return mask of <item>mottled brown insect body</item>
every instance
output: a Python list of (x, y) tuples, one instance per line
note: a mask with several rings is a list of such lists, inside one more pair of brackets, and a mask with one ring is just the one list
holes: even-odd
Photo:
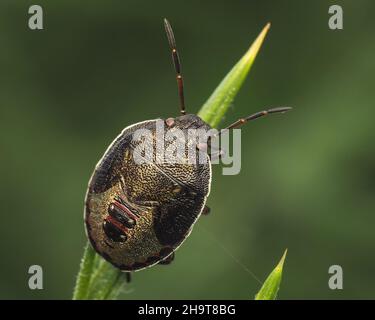
[[(105, 259), (123, 271), (136, 271), (158, 263), (165, 264), (169, 262), (174, 252), (189, 235), (195, 222), (202, 213), (207, 214), (209, 210), (205, 203), (210, 191), (211, 177), (211, 156), (220, 156), (223, 150), (217, 150), (216, 154), (208, 154), (207, 150), (211, 147), (209, 142), (202, 144), (189, 136), (189, 129), (200, 129), (206, 132), (212, 128), (196, 115), (185, 113), (184, 90), (180, 62), (173, 33), (169, 22), (165, 19), (165, 26), (176, 74), (180, 105), (181, 116), (164, 120), (158, 119), (138, 123), (125, 128), (109, 147), (97, 165), (90, 180), (85, 202), (85, 224), (88, 237), (95, 250)], [(164, 151), (168, 145), (159, 150), (157, 142), (162, 141), (167, 144), (164, 137), (168, 131), (181, 134), (178, 139), (184, 147), (177, 162), (169, 160), (170, 154), (165, 157)], [(133, 138), (138, 129), (148, 130), (153, 138), (145, 144), (153, 151), (152, 158), (141, 164), (134, 160), (140, 154), (138, 146), (141, 142)], [(287, 107), (281, 107), (262, 111), (240, 119), (228, 126), (226, 130), (237, 128), (249, 121), (274, 113), (283, 113), (291, 109)], [(159, 137), (157, 124), (162, 122), (164, 136)], [(199, 149), (192, 158), (189, 151)]]
[[(96, 167), (89, 184), (86, 200), (85, 211), (85, 220), (87, 233), (91, 243), (98, 253), (115, 266), (125, 271), (136, 271), (155, 264), (169, 256), (185, 240), (203, 209), (210, 189), (211, 177), (211, 166), (208, 154), (206, 163), (199, 164), (198, 155), (195, 164), (171, 163), (154, 161), (143, 164), (137, 164), (133, 159), (137, 144), (133, 139), (133, 133), (138, 129), (148, 129), (154, 136), (152, 147), (154, 151), (155, 159), (160, 156), (156, 149), (156, 124), (158, 120), (150, 120), (133, 125), (124, 129), (108, 149)], [(170, 119), (166, 120), (165, 131), (179, 129), (187, 135), (187, 129), (211, 129), (197, 115), (186, 115), (173, 119), (173, 126)], [(187, 141), (186, 152), (191, 143)]]

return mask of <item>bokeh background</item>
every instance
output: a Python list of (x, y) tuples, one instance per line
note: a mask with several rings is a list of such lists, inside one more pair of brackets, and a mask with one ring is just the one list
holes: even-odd
[[(174, 28), (182, 60), (188, 112), (197, 112), (219, 82), (242, 55), (265, 24), (271, 20), (272, 28), (250, 74), (223, 125), (268, 106), (288, 105), (295, 108), (290, 114), (260, 120), (249, 125), (242, 132), (242, 170), (238, 176), (223, 176), (216, 165), (210, 199), (211, 215), (200, 219), (190, 237), (177, 252), (175, 262), (169, 266), (158, 266), (135, 274), (125, 299), (252, 299), (260, 286), (246, 268), (263, 282), (287, 247), (288, 252), (279, 299), (375, 299), (375, 234), (375, 164), (374, 137), (375, 1), (216, 1), (25, 1), (2, 0), (0, 4), (0, 198), (0, 253), (0, 299), (70, 299), (86, 239), (83, 226), (83, 201), (88, 180), (96, 163), (112, 139), (127, 125), (143, 120), (178, 115), (176, 84), (161, 18), (168, 17)], [(39, 3), (44, 9), (44, 31), (28, 30), (28, 6)], [(332, 4), (342, 5), (344, 10), (344, 31), (333, 31), (328, 28), (328, 7)], [(334, 292), (328, 288), (328, 267), (334, 264), (342, 265), (344, 272), (344, 290)], [(33, 264), (42, 265), (44, 272), (44, 290), (31, 291), (28, 287), (28, 267)]]

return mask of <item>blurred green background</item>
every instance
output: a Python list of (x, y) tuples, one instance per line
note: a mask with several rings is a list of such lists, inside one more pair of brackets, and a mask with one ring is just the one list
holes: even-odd
[[(177, 94), (170, 54), (161, 18), (168, 17), (174, 28), (182, 60), (188, 112), (196, 112), (268, 21), (272, 22), (271, 30), (250, 74), (223, 125), (268, 106), (288, 105), (294, 107), (294, 112), (257, 121), (242, 130), (242, 170), (238, 176), (222, 176), (220, 168), (215, 166), (210, 199), (211, 215), (200, 219), (190, 237), (177, 252), (175, 262), (169, 266), (157, 266), (135, 274), (125, 299), (252, 299), (261, 285), (244, 269), (246, 265), (262, 282), (279, 259), (285, 248), (289, 248), (279, 299), (310, 299), (375, 298), (375, 237), (375, 158), (374, 143), (375, 1), (204, 1), (42, 1), (2, 0), (0, 4), (0, 154), (1, 236), (0, 298), (45, 299), (70, 299), (86, 239), (83, 226), (83, 201), (88, 180), (96, 163), (110, 142), (126, 125), (143, 120), (178, 115)], [(328, 28), (328, 6), (339, 3), (344, 8), (344, 31), (333, 31)], [(39, 3), (44, 9), (44, 31), (28, 30), (28, 6)], [(42, 265), (44, 272), (44, 290), (29, 291), (27, 270), (31, 264)], [(328, 267), (334, 264), (342, 265), (344, 272), (344, 290), (333, 291), (328, 288)]]

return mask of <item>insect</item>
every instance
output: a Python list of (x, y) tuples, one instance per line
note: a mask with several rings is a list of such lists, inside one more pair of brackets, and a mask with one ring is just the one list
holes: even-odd
[[(148, 129), (156, 137), (155, 125), (158, 120), (165, 124), (165, 130), (182, 130), (185, 134), (189, 128), (209, 130), (210, 126), (196, 115), (186, 113), (185, 108), (183, 80), (180, 61), (173, 32), (170, 23), (165, 19), (164, 24), (172, 55), (173, 64), (175, 69), (181, 115), (175, 118), (159, 119), (140, 122), (126, 127), (112, 143), (96, 166), (89, 183), (85, 201), (85, 212), (84, 216), (87, 235), (96, 252), (116, 267), (125, 272), (137, 271), (158, 264), (167, 264), (172, 261), (175, 251), (191, 233), (193, 226), (201, 214), (209, 213), (206, 201), (210, 191), (211, 177), (211, 168), (210, 155), (206, 153), (206, 162), (193, 164), (150, 161), (139, 165), (134, 160), (136, 154), (136, 146), (132, 138), (133, 134), (139, 129)], [(249, 121), (274, 113), (285, 112), (291, 108), (276, 108), (256, 113), (235, 122), (225, 129), (236, 128)], [(148, 147), (155, 151), (155, 144), (153, 141)]]

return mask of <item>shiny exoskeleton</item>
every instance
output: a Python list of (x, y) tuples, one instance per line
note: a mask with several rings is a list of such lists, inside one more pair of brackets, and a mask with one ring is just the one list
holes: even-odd
[[(173, 163), (152, 161), (142, 164), (137, 164), (134, 160), (134, 154), (137, 150), (137, 144), (133, 140), (133, 133), (138, 129), (149, 129), (156, 141), (156, 123), (163, 120), (158, 119), (139, 123), (124, 129), (106, 152), (104, 156), (98, 164), (90, 181), (86, 201), (85, 219), (88, 236), (93, 246), (97, 252), (114, 265), (122, 270), (130, 271), (137, 270), (150, 266), (169, 256), (182, 242), (190, 233), (193, 225), (203, 210), (209, 192), (211, 179), (211, 167), (208, 155), (205, 163), (199, 164), (198, 159), (199, 153), (196, 153), (198, 163), (194, 164)], [(195, 115), (184, 115), (169, 121), (165, 127), (165, 131), (178, 129), (187, 134), (187, 129), (193, 129), (198, 128), (207, 130), (211, 128)], [(155, 157), (159, 157), (154, 144)]]
[[(210, 126), (196, 115), (186, 114), (185, 109), (182, 74), (174, 37), (170, 24), (165, 19), (165, 26), (175, 68), (180, 102), (181, 117), (144, 121), (125, 128), (109, 147), (97, 165), (89, 182), (85, 203), (85, 224), (88, 237), (95, 250), (105, 259), (123, 271), (136, 271), (158, 263), (165, 264), (171, 261), (174, 252), (190, 234), (194, 224), (202, 213), (207, 213), (208, 209), (205, 205), (210, 190), (211, 178), (211, 163), (207, 148), (203, 148), (203, 162), (200, 152), (196, 152), (194, 162), (186, 162), (190, 148), (197, 148), (197, 141), (189, 140), (188, 130), (193, 129), (209, 130)], [(164, 135), (177, 130), (183, 134), (184, 152), (180, 155), (180, 161), (174, 162), (168, 161), (156, 146), (159, 138), (157, 127), (159, 123), (163, 124)], [(145, 144), (153, 151), (153, 157), (141, 164), (134, 160), (139, 154), (138, 145), (142, 142), (134, 139), (134, 135), (140, 128), (151, 133), (152, 139)], [(235, 128), (249, 121), (271, 113), (285, 112), (291, 108), (276, 108), (256, 113), (233, 123), (227, 129)], [(166, 145), (163, 150), (168, 148), (168, 142), (164, 141)]]

